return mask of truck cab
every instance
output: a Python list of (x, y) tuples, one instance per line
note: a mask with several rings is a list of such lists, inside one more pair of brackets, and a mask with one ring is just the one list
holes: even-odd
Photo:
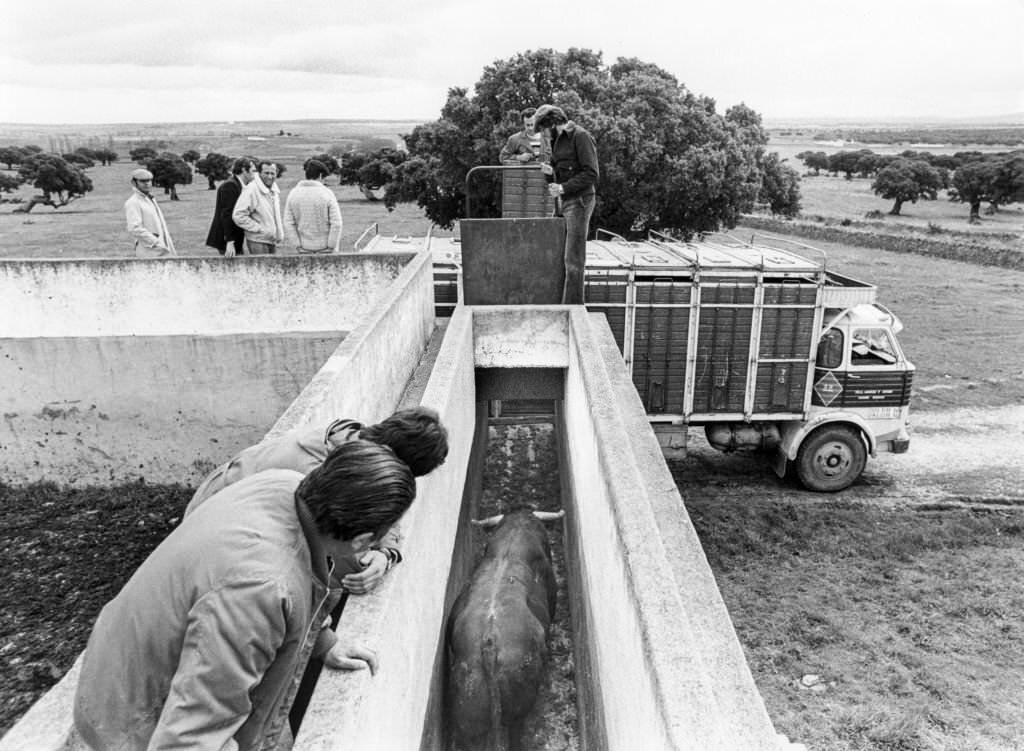
[(881, 452), (903, 453), (909, 449), (909, 405), (914, 366), (905, 356), (897, 338), (903, 326), (898, 318), (881, 304), (871, 302), (842, 309), (826, 309), (815, 360), (812, 392), (806, 419), (782, 424), (775, 469), (782, 476), (791, 464), (798, 478), (808, 488), (827, 491), (845, 488), (859, 476), (868, 457)]

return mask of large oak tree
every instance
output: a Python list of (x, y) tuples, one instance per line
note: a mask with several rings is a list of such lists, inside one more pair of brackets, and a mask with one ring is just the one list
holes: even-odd
[[(757, 113), (741, 104), (720, 115), (712, 98), (693, 94), (671, 74), (655, 65), (630, 57), (605, 66), (600, 53), (580, 48), (564, 52), (542, 49), (499, 60), (484, 69), (472, 95), (464, 88), (451, 88), (438, 120), (419, 126), (405, 138), (409, 156), (395, 170), (395, 177), (386, 188), (386, 201), (415, 200), (433, 222), (448, 228), (465, 213), (465, 176), (474, 165), (498, 165), (498, 152), (509, 134), (521, 127), (518, 110), (546, 102), (556, 104), (596, 138), (601, 174), (592, 226), (634, 236), (652, 228), (683, 234), (735, 226), (741, 212), (751, 209), (760, 189), (767, 136)], [(497, 216), (500, 208), (496, 184), (483, 180), (473, 186), (474, 216)]]

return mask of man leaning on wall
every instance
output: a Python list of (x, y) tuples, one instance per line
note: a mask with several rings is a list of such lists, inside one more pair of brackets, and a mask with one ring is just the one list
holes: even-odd
[(376, 668), (376, 654), (358, 645), (341, 645), (325, 621), (343, 594), (332, 582), (333, 560), (363, 551), (406, 512), (416, 494), (413, 472), (387, 447), (367, 441), (353, 441), (341, 446), (307, 476), (291, 470), (271, 470), (250, 476), (208, 499), (161, 543), (99, 615), (85, 651), (74, 704), (75, 727), (86, 744), (96, 751), (186, 748), (231, 751), (289, 748), (291, 736), (287, 718), (309, 658), (319, 654), (332, 669)]
[(174, 245), (169, 233), (164, 215), (152, 193), (153, 181), (153, 174), (148, 170), (141, 168), (131, 172), (132, 194), (124, 203), (127, 230), (134, 242), (134, 249), (136, 257), (155, 258), (177, 255)]

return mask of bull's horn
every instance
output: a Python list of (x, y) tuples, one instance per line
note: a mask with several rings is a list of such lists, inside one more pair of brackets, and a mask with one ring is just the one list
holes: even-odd
[(501, 523), (504, 517), (504, 514), (497, 515), (480, 520), (473, 519), (470, 523), (476, 526), (487, 528), (495, 527)]
[(564, 509), (557, 512), (532, 511), (533, 515), (538, 519), (542, 521), (553, 521), (561, 519), (564, 517), (565, 513)]

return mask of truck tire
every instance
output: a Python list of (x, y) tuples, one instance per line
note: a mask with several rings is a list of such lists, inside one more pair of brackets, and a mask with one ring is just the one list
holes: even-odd
[(795, 468), (798, 479), (809, 490), (820, 492), (837, 492), (851, 485), (862, 473), (866, 463), (867, 453), (864, 443), (856, 430), (844, 425), (826, 425), (812, 432), (801, 444), (795, 462)]

